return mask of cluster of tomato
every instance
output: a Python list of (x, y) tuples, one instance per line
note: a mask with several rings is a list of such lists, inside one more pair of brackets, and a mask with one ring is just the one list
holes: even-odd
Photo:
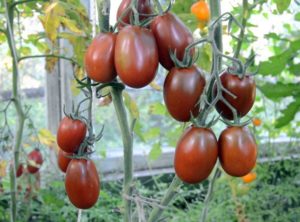
[[(135, 88), (141, 88), (151, 83), (155, 77), (159, 63), (168, 71), (164, 84), (163, 91), (165, 104), (171, 116), (178, 121), (187, 122), (191, 120), (191, 116), (197, 117), (200, 112), (199, 100), (204, 90), (206, 83), (203, 73), (189, 58), (193, 57), (195, 49), (187, 47), (194, 42), (191, 32), (177, 16), (169, 12), (163, 12), (153, 17), (153, 10), (150, 0), (136, 0), (138, 15), (134, 15), (131, 0), (122, 0), (117, 12), (118, 32), (102, 32), (95, 37), (88, 48), (85, 55), (85, 67), (88, 77), (97, 83), (108, 83), (114, 81), (118, 77), (125, 85)], [(218, 141), (211, 129), (192, 125), (185, 132), (179, 140), (176, 150), (174, 164), (177, 175), (184, 181), (188, 183), (197, 183), (208, 177), (214, 166), (218, 157), (225, 171), (234, 176), (242, 176), (250, 172), (256, 162), (256, 146), (254, 138), (246, 127), (234, 126), (224, 130)], [(58, 159), (58, 163), (62, 171), (66, 172), (65, 188), (70, 201), (77, 207), (85, 209), (94, 205), (99, 195), (99, 178), (94, 162), (86, 158), (76, 158), (78, 150), (86, 135), (87, 127), (83, 121), (69, 117), (65, 117), (60, 124), (57, 135), (57, 141), (60, 148)], [(252, 78), (248, 76), (241, 78), (228, 72), (221, 74), (222, 86), (237, 97), (232, 98), (223, 92), (223, 97), (236, 109), (239, 117), (246, 115), (253, 105), (255, 94), (255, 84)], [(233, 115), (230, 109), (220, 101), (216, 105), (217, 110), (224, 118), (232, 119)], [(136, 21), (143, 25), (137, 25)]]
[(57, 133), (57, 143), (60, 148), (58, 155), (58, 165), (61, 170), (66, 173), (65, 180), (65, 186), (66, 192), (72, 204), (78, 208), (82, 209), (86, 209), (91, 207), (97, 202), (99, 195), (100, 189), (100, 185), (99, 176), (94, 162), (86, 157), (79, 156), (77, 155), (81, 145), (84, 141), (87, 131), (87, 126), (85, 122), (79, 119), (73, 119), (72, 117), (66, 116), (61, 121)]

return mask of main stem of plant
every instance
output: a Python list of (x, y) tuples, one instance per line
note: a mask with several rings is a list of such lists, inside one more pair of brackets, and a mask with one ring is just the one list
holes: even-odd
[(14, 38), (13, 29), (14, 11), (14, 7), (9, 7), (9, 6), (6, 0), (4, 1), (6, 12), (5, 16), (6, 20), (7, 28), (5, 33), (7, 38), (10, 51), (12, 59), (13, 67), (12, 86), (13, 84), (13, 98), (12, 98), (16, 111), (17, 115), (16, 124), (17, 122), (14, 141), (13, 150), (13, 165), (10, 171), (10, 181), (11, 203), (11, 221), (14, 222), (16, 221), (17, 204), (16, 195), (16, 170), (18, 166), (19, 162), (19, 152), (21, 144), (23, 134), (24, 124), (26, 117), (22, 107), (19, 91), (19, 76), (18, 61), (18, 57), (15, 43)]
[[(133, 168), (133, 137), (131, 129), (129, 125), (126, 111), (123, 99), (122, 93), (123, 89), (116, 87), (111, 87), (110, 91), (118, 120), (121, 131), (123, 144), (124, 172), (123, 190), (124, 208), (124, 216), (123, 218), (124, 222), (130, 222), (131, 220), (132, 207), (132, 203), (129, 197), (132, 195), (132, 190)], [(98, 11), (100, 31), (109, 31), (109, 24), (110, 0), (97, 0)]]
[(133, 163), (132, 159), (133, 153), (133, 137), (128, 123), (127, 116), (123, 100), (122, 93), (122, 89), (111, 87), (111, 94), (113, 102), (116, 112), (120, 127), (122, 136), (123, 143), (124, 169), (123, 193), (124, 203), (124, 222), (131, 222), (131, 211), (132, 213), (131, 206), (131, 201), (129, 197), (132, 195), (132, 189), (133, 167)]

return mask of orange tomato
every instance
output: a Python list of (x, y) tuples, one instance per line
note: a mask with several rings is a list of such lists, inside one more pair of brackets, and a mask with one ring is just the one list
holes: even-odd
[(256, 178), (257, 176), (255, 172), (251, 172), (246, 175), (242, 177), (244, 183), (249, 183), (253, 182)]
[(253, 125), (257, 127), (261, 125), (262, 121), (261, 119), (257, 118), (253, 118), (252, 121)]
[(210, 11), (208, 5), (205, 1), (201, 0), (195, 3), (191, 6), (191, 13), (194, 14), (199, 21), (208, 22), (210, 18)]

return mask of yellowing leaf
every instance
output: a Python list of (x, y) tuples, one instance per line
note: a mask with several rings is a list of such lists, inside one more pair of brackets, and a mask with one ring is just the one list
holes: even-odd
[(7, 176), (6, 175), (6, 171), (7, 161), (5, 160), (1, 160), (0, 163), (0, 178), (3, 177)]
[(45, 32), (48, 38), (54, 43), (57, 37), (57, 30), (60, 24), (60, 22), (57, 16), (56, 16), (51, 13), (48, 14), (39, 16), (39, 18), (45, 30)]
[(134, 119), (138, 119), (139, 117), (139, 111), (136, 103), (127, 92), (123, 92), (124, 102), (129, 111), (132, 118)]
[(157, 91), (162, 91), (162, 87), (161, 86), (156, 83), (158, 82), (152, 81), (150, 84), (151, 87)]
[(73, 96), (76, 96), (80, 94), (80, 89), (78, 88), (78, 84), (76, 80), (74, 78), (71, 83), (71, 91)]
[(72, 32), (78, 34), (83, 34), (83, 31), (77, 28), (76, 23), (74, 21), (64, 17), (61, 17), (60, 20), (62, 24)]
[(38, 133), (38, 136), (41, 143), (47, 146), (51, 146), (56, 143), (56, 138), (49, 130), (45, 129), (41, 129)]

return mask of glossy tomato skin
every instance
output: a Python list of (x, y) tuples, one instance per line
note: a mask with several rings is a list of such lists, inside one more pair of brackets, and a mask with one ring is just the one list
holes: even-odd
[(240, 127), (232, 126), (224, 130), (221, 134), (218, 141), (219, 151), (219, 157), (221, 164), (223, 168), (226, 173), (232, 176), (241, 177), (247, 175), (252, 170), (255, 165), (257, 156), (257, 146), (255, 140), (253, 136), (247, 127)]
[[(159, 53), (159, 60), (162, 66), (168, 70), (175, 66), (169, 54), (170, 49), (173, 53), (176, 49), (176, 55), (178, 59), (182, 60), (184, 55), (185, 49), (187, 46), (193, 42), (193, 37), (191, 32), (177, 16), (171, 13), (165, 13), (164, 15), (155, 17), (151, 24), (151, 29), (155, 36), (157, 42)], [(191, 50), (191, 54), (194, 54), (194, 50)]]
[(18, 178), (22, 176), (24, 169), (24, 167), (22, 163), (20, 164), (19, 165), (16, 172), (16, 177)]
[(99, 196), (100, 190), (100, 183), (98, 173), (94, 163), (92, 160), (82, 159), (72, 159), (67, 169), (65, 179), (65, 186), (66, 192), (72, 204), (76, 207), (80, 209), (87, 209), (92, 207), (97, 201)]
[(178, 177), (183, 181), (187, 183), (192, 184), (198, 183), (206, 179), (210, 174), (213, 169), (218, 157), (218, 145), (217, 140), (212, 130), (205, 128), (200, 128), (192, 126), (187, 129), (178, 141), (175, 153), (174, 163), (175, 171)]
[(155, 77), (158, 66), (158, 52), (157, 47), (153, 33), (149, 30), (141, 27), (135, 26), (127, 26), (119, 32), (117, 37), (115, 51), (115, 64), (117, 73), (122, 81), (127, 85), (134, 88), (140, 88), (145, 86), (149, 84)]
[(101, 33), (95, 37), (88, 48), (85, 57), (85, 68), (88, 75), (94, 81), (102, 83), (106, 83), (112, 81), (116, 76), (116, 71), (114, 65), (114, 51), (116, 39), (116, 34), (110, 33)]
[[(234, 107), (237, 111), (238, 116), (241, 117), (245, 116), (251, 109), (254, 103), (256, 94), (256, 85), (254, 80), (252, 76), (246, 76), (242, 78), (242, 79), (235, 75), (226, 72), (220, 75), (221, 82), (224, 88), (228, 90), (236, 96), (236, 98), (234, 98), (225, 92), (222, 93), (224, 98)], [(228, 107), (220, 100), (216, 105), (216, 109), (221, 115), (227, 119), (231, 120), (234, 118), (232, 112), (229, 107)], [(216, 87), (215, 90), (216, 92)]]
[(185, 122), (189, 121), (191, 117), (191, 111), (194, 116), (198, 115), (199, 109), (199, 104), (197, 104), (205, 86), (205, 79), (202, 74), (200, 68), (193, 66), (189, 68), (178, 68), (174, 67), (168, 74), (165, 80), (163, 89), (164, 99), (167, 108), (172, 117), (178, 121)]
[(40, 167), (34, 166), (30, 164), (30, 162), (34, 162), (37, 165), (41, 166), (43, 162), (43, 158), (41, 152), (40, 153), (39, 149), (36, 149), (32, 151), (28, 154), (27, 158), (28, 160), (27, 167), (27, 171), (32, 174), (33, 174), (39, 171)]
[(68, 153), (63, 151), (64, 150), (59, 149), (57, 159), (58, 165), (61, 171), (65, 173), (69, 164), (72, 159), (70, 158), (68, 158), (68, 156), (72, 156), (72, 153)]
[[(139, 20), (142, 21), (148, 17), (145, 15), (154, 13), (153, 12), (152, 7), (150, 0), (137, 0), (137, 10), (140, 14), (144, 14), (139, 16)], [(122, 0), (122, 1), (119, 6), (117, 13), (117, 22), (118, 20), (126, 9), (130, 6), (131, 2), (131, 0)], [(128, 10), (128, 11), (124, 16), (122, 19), (122, 20), (124, 24), (120, 23), (119, 22), (118, 29), (121, 30), (127, 24), (131, 24), (130, 22), (130, 18), (132, 14), (132, 10)]]
[(69, 117), (65, 116), (61, 121), (57, 132), (57, 143), (60, 148), (64, 151), (68, 153), (75, 153), (86, 136), (87, 128), (86, 124), (80, 120), (74, 120)]

